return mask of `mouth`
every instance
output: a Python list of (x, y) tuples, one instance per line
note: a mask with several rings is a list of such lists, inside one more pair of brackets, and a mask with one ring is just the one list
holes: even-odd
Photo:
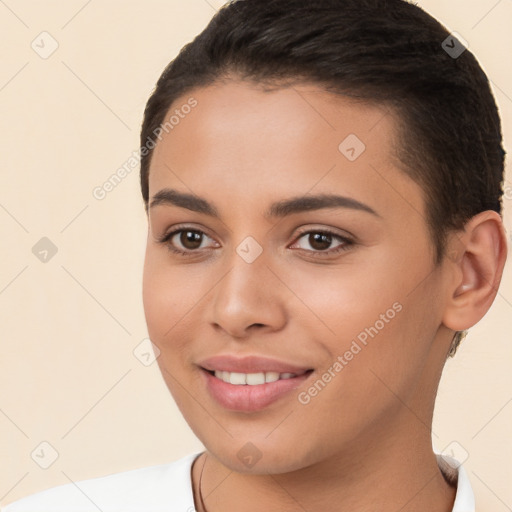
[(222, 407), (231, 411), (254, 412), (262, 410), (280, 400), (293, 396), (292, 391), (303, 385), (305, 381), (309, 379), (314, 370), (310, 369), (299, 371), (295, 373), (289, 372), (262, 371), (253, 373), (233, 372), (222, 370), (211, 370), (201, 367), (202, 372), (209, 395)]
[(254, 386), (266, 384), (282, 380), (294, 379), (295, 378), (303, 375), (313, 370), (305, 370), (299, 373), (286, 372), (282, 373), (271, 371), (252, 373), (247, 373), (223, 371), (210, 371), (205, 369), (207, 372), (226, 383), (234, 385), (245, 385)]

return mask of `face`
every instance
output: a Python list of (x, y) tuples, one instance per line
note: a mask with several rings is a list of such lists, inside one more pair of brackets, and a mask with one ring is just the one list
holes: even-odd
[[(258, 85), (233, 81), (199, 89), (175, 102), (169, 113), (193, 97), (198, 104), (161, 138), (153, 154), (149, 179), (150, 203), (143, 292), (145, 312), (150, 338), (160, 351), (158, 362), (164, 379), (187, 422), (204, 445), (222, 463), (235, 471), (280, 473), (309, 466), (329, 458), (359, 452), (422, 427), (429, 421), (440, 361), (437, 347), (443, 310), (444, 265), (433, 266), (434, 251), (426, 222), (425, 206), (420, 187), (397, 168), (392, 152), (396, 134), (393, 116), (376, 106), (357, 104), (309, 84), (264, 92)], [(259, 461), (253, 467), (248, 457)]]

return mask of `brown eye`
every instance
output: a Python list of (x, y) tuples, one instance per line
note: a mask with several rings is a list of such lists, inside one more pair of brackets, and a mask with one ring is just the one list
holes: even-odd
[(203, 250), (219, 247), (219, 244), (213, 239), (201, 230), (184, 227), (175, 230), (165, 235), (159, 239), (159, 242), (167, 247), (173, 253), (185, 256), (197, 255), (205, 251)]
[(326, 233), (322, 233), (316, 232), (318, 233), (310, 233), (308, 239), (309, 244), (313, 249), (320, 250), (326, 250), (331, 246), (332, 242), (332, 235)]
[(342, 251), (345, 251), (354, 246), (354, 241), (344, 236), (325, 230), (311, 230), (302, 233), (291, 248), (303, 250), (313, 256), (332, 256)]
[(184, 230), (179, 233), (179, 240), (181, 244), (185, 249), (192, 250), (199, 248), (201, 246), (203, 234), (196, 231)]

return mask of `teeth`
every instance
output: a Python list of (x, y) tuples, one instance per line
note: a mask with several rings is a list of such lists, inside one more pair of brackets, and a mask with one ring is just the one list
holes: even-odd
[(232, 384), (239, 385), (246, 384), (246, 375), (242, 373), (238, 373), (232, 372), (229, 376), (229, 382)]
[(279, 380), (279, 373), (275, 372), (266, 372), (265, 375), (265, 382), (274, 382), (278, 380)]
[(265, 375), (265, 373), (254, 373), (250, 374), (245, 374), (246, 381), (245, 383), (249, 385), (257, 385), (264, 384), (266, 380)]
[(248, 374), (244, 373), (221, 371), (215, 371), (215, 376), (227, 383), (235, 385), (259, 385), (274, 382), (283, 379), (289, 379), (297, 376), (296, 374), (290, 373), (264, 372)]

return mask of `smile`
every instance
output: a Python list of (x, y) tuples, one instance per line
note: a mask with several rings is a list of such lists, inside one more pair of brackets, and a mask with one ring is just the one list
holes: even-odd
[(224, 382), (235, 385), (247, 385), (252, 386), (275, 382), (279, 380), (284, 380), (293, 378), (299, 375), (292, 373), (280, 373), (271, 371), (254, 373), (245, 373), (222, 371), (215, 371), (213, 375)]
[(204, 377), (204, 384), (208, 395), (219, 405), (226, 410), (250, 413), (263, 410), (273, 403), (287, 399), (294, 399), (295, 395), (293, 391), (302, 386), (314, 372), (310, 369), (300, 374), (269, 372), (245, 373), (221, 371), (210, 371), (203, 368), (201, 372)]

